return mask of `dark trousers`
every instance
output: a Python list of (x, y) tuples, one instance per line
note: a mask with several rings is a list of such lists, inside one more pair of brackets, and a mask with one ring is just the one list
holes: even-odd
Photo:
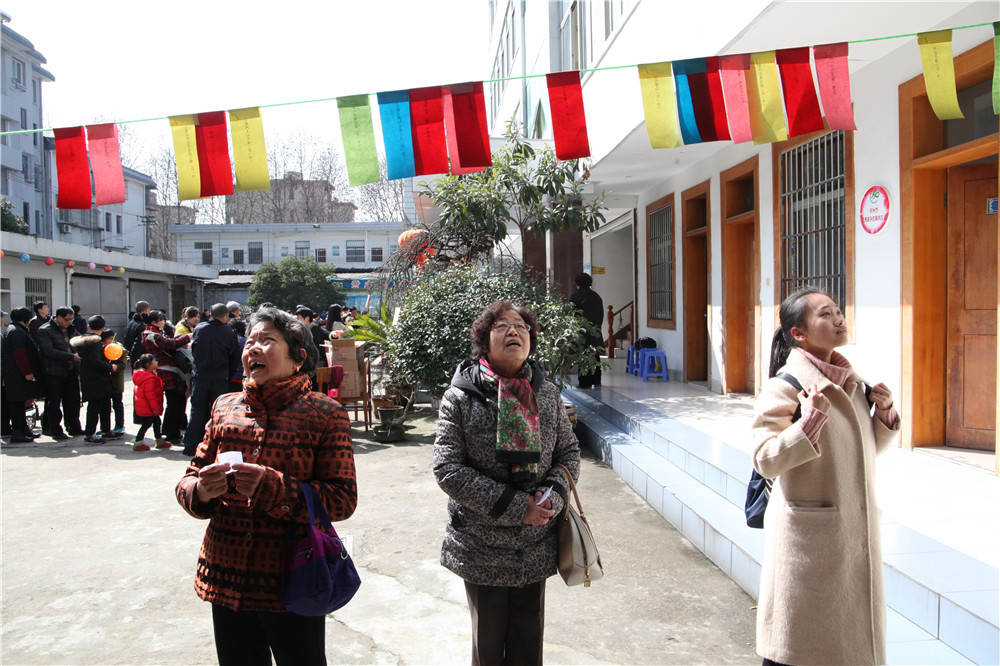
[[(579, 385), (583, 388), (588, 388), (601, 385), (602, 373), (600, 365), (593, 372), (588, 374), (578, 374)], [(595, 356), (599, 364), (600, 362), (602, 349), (598, 348), (595, 348)]]
[(111, 406), (111, 400), (110, 395), (102, 398), (88, 400), (87, 405), (85, 435), (90, 436), (94, 435), (98, 425), (98, 421), (100, 421), (100, 429), (105, 433), (110, 432)]
[(29, 430), (27, 425), (25, 400), (11, 400), (6, 402), (5, 407), (9, 415), (11, 431), (11, 435), (27, 435), (32, 434)]
[(184, 451), (186, 455), (194, 455), (204, 436), (205, 426), (210, 416), (213, 403), (220, 396), (231, 391), (234, 386), (229, 379), (207, 379), (194, 377), (191, 398), (191, 415), (184, 439)]
[(161, 432), (160, 430), (161, 420), (159, 416), (151, 416), (147, 417), (139, 417), (140, 421), (140, 428), (135, 438), (136, 441), (141, 441), (150, 425), (153, 429), (154, 439), (158, 440), (162, 438)]
[(11, 418), (9, 402), (7, 398), (5, 386), (0, 386), (0, 425), (2, 425), (2, 433), (4, 436), (13, 434), (12, 418)]
[(111, 401), (114, 417), (114, 429), (124, 429), (124, 416), (125, 414), (123, 400), (123, 394), (115, 392), (111, 394)]
[(43, 422), (48, 431), (53, 435), (62, 431), (61, 422), (65, 422), (67, 432), (71, 434), (79, 434), (82, 430), (79, 417), (80, 413), (81, 401), (78, 376), (75, 371), (66, 376), (45, 375), (46, 391), (45, 412), (43, 416)]
[(521, 587), (504, 587), (480, 585), (465, 582), (472, 623), (472, 666), (495, 666), (504, 665), (519, 666), (543, 663), (544, 606), (545, 602), (545, 580)]
[(165, 408), (163, 416), (163, 430), (165, 438), (180, 441), (180, 428), (186, 408), (186, 396), (185, 391), (171, 391), (169, 390), (164, 392), (165, 398)]
[(270, 666), (272, 653), (277, 666), (325, 666), (325, 616), (308, 617), (286, 612), (235, 611), (213, 604), (213, 622), (218, 661), (220, 666)]

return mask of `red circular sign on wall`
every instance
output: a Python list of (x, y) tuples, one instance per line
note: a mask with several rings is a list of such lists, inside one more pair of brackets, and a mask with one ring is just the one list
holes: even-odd
[(872, 186), (866, 191), (862, 200), (859, 214), (861, 225), (868, 234), (877, 234), (884, 230), (890, 214), (890, 202), (888, 192), (882, 186)]

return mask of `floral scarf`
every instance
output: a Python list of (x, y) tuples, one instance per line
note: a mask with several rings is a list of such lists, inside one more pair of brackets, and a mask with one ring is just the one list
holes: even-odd
[(527, 363), (517, 377), (507, 377), (500, 375), (493, 370), (486, 358), (479, 360), (479, 367), (482, 378), (486, 383), (497, 385), (499, 413), (497, 427), (496, 461), (511, 463), (511, 480), (515, 482), (530, 481), (537, 475), (541, 448), (540, 440), (539, 413), (536, 397), (531, 387), (532, 371)]

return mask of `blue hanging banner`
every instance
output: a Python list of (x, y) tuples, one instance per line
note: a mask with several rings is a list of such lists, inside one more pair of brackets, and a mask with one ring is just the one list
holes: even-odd
[(706, 63), (703, 58), (691, 59), (674, 61), (672, 65), (676, 88), (679, 117), (683, 141), (685, 145), (701, 143), (702, 139), (697, 126), (693, 101), (688, 78), (689, 74), (707, 73)]
[(387, 178), (391, 180), (415, 176), (414, 158), (410, 115), (409, 92), (405, 90), (378, 93), (377, 97), (387, 164)]

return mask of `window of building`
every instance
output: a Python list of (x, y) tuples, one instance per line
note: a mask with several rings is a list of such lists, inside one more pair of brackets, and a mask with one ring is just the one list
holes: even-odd
[(370, 258), (372, 263), (381, 263), (383, 260), (383, 247), (371, 247), (370, 250)]
[(826, 133), (784, 151), (780, 155), (780, 224), (781, 300), (804, 285), (816, 286), (827, 291), (842, 308), (846, 308), (847, 277), (845, 135), (842, 130)]
[(39, 103), (40, 83), (37, 79), (32, 79), (32, 87), (33, 103), (37, 105)]
[(196, 251), (201, 251), (202, 265), (212, 265), (212, 242), (206, 242), (202, 241), (200, 242), (195, 242), (194, 247)]
[(6, 195), (10, 195), (9, 180), (9, 171), (5, 169), (0, 172), (0, 194)]
[(315, 261), (318, 263), (326, 263), (326, 248), (315, 248)]
[(563, 0), (564, 10), (560, 25), (561, 70), (579, 70), (584, 59), (582, 52), (582, 39), (580, 3), (576, 0), (570, 1)]
[(647, 206), (648, 270), (648, 319), (651, 326), (655, 323), (662, 327), (673, 327), (675, 320), (675, 292), (673, 194)]
[(604, 0), (605, 27), (605, 39), (609, 38), (620, 25), (621, 25), (625, 11), (626, 0)]
[(41, 224), (42, 226), (41, 214), (39, 210), (34, 210), (35, 218), (35, 230), (36, 234), (41, 234)]
[(295, 241), (295, 257), (300, 260), (306, 260), (310, 258), (310, 241)]
[(363, 263), (365, 260), (365, 244), (363, 240), (352, 241), (346, 241), (346, 261), (349, 263)]
[(258, 265), (263, 263), (263, 242), (248, 242), (248, 253), (249, 263), (252, 265)]
[(31, 182), (31, 173), (30, 161), (28, 156), (22, 153), (22, 175), (24, 182), (29, 183)]
[(30, 214), (31, 210), (29, 202), (22, 202), (22, 218), (27, 224), (30, 219)]
[(123, 234), (123, 224), (121, 215), (116, 215), (115, 221), (116, 225), (115, 224), (117, 234)]
[(104, 227), (106, 232), (112, 232), (112, 214), (107, 212), (105, 214), (105, 222)]
[(20, 112), (20, 129), (24, 130), (28, 129), (27, 109), (21, 107)]
[(30, 278), (25, 278), (25, 306), (31, 308), (36, 302), (41, 301), (48, 303), (52, 302), (51, 294), (52, 290), (52, 283), (51, 279)]
[(245, 262), (244, 258), (245, 252), (243, 249), (233, 249), (233, 264), (238, 265), (243, 265)]
[(25, 63), (16, 58), (12, 58), (12, 83), (17, 87), (23, 90), (26, 84), (26, 74)]

